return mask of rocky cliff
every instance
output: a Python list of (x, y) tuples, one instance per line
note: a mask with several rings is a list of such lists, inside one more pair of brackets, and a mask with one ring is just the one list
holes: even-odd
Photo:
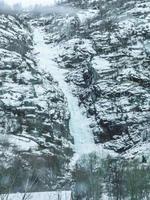
[(123, 1), (119, 0), (115, 1), (92, 1), (67, 1), (61, 5), (67, 6), (68, 10), (67, 15), (63, 12), (58, 15), (54, 14), (42, 21), (48, 35), (47, 39), (47, 43), (52, 43), (59, 46), (59, 55), (56, 59), (60, 67), (69, 69), (65, 79), (72, 87), (73, 92), (79, 99), (79, 106), (86, 108), (87, 117), (91, 118), (91, 127), (96, 143), (103, 143), (106, 148), (112, 149), (119, 153), (144, 154), (148, 155), (150, 118), (150, 88), (150, 75), (149, 71), (150, 57), (150, 5), (149, 1), (133, 1), (129, 0)]
[(0, 19), (0, 101), (0, 164), (0, 185), (2, 191), (6, 190), (19, 191), (24, 191), (28, 183), (29, 190), (46, 190), (57, 187), (59, 176), (63, 176), (65, 172), (64, 168), (71, 154), (71, 148), (70, 146), (72, 138), (69, 132), (69, 121), (70, 115), (67, 107), (67, 103), (62, 92), (50, 74), (46, 74), (38, 71), (37, 66), (38, 64), (33, 53), (33, 43), (31, 30), (25, 19), (19, 16), (13, 16), (0, 14)]
[[(64, 2), (52, 13), (42, 17), (32, 17), (32, 22), (22, 15), (16, 15), (0, 14), (0, 133), (0, 192), (6, 192), (11, 191), (15, 192), (32, 190), (33, 191), (43, 190), (64, 189), (70, 188), (70, 182), (69, 177), (65, 177), (69, 169), (68, 165), (72, 154), (72, 146), (73, 140), (70, 134), (69, 125), (70, 115), (66, 98), (57, 83), (49, 73), (44, 72), (38, 68), (38, 52), (35, 56), (32, 31), (30, 24), (41, 27), (41, 30), (45, 30), (46, 35), (45, 42), (51, 46), (51, 50), (55, 51), (53, 60), (58, 63), (59, 67), (65, 69), (65, 80), (72, 90), (72, 92), (78, 99), (79, 106), (84, 113), (89, 118), (91, 130), (96, 143), (125, 156), (132, 157), (140, 156), (146, 162), (149, 155), (149, 146), (150, 138), (149, 134), (150, 124), (150, 66), (150, 5), (149, 1), (143, 0), (134, 1), (129, 0), (103, 1), (91, 0), (69, 0)], [(80, 133), (80, 126), (76, 133), (77, 137)]]

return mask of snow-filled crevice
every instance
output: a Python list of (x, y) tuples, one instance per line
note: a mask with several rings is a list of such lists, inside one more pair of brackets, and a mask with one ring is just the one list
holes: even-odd
[(96, 150), (96, 145), (94, 142), (94, 138), (89, 126), (89, 121), (87, 117), (83, 114), (81, 109), (78, 105), (78, 100), (72, 93), (69, 84), (65, 82), (65, 69), (60, 69), (58, 65), (54, 60), (55, 56), (59, 53), (59, 49), (50, 44), (46, 44), (44, 38), (46, 35), (44, 31), (40, 28), (35, 27), (37, 28), (34, 28), (34, 32), (35, 54), (36, 54), (38, 61), (38, 68), (43, 71), (49, 73), (53, 76), (54, 80), (58, 82), (60, 88), (61, 88), (68, 103), (68, 107), (71, 115), (70, 122), (70, 132), (71, 134), (74, 138), (74, 149), (76, 157), (76, 158), (80, 155), (84, 154), (89, 153)]

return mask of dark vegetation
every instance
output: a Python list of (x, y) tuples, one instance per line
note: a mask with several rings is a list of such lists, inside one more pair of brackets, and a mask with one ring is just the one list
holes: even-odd
[(72, 175), (74, 182), (74, 196), (76, 200), (80, 199), (85, 198), (89, 200), (98, 200), (103, 199), (103, 195), (106, 193), (110, 200), (126, 200), (124, 199), (133, 200), (149, 200), (150, 196), (150, 168), (149, 164), (145, 164), (137, 160), (131, 161), (125, 160), (120, 157), (114, 158), (109, 156), (105, 159), (100, 159), (98, 155), (93, 153), (88, 156), (83, 156), (78, 162), (73, 170)]

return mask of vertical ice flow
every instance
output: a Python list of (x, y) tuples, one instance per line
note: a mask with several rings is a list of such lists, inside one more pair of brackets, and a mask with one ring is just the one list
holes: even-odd
[(74, 97), (70, 89), (68, 84), (65, 82), (64, 77), (65, 69), (60, 69), (57, 64), (54, 60), (54, 56), (58, 53), (52, 45), (46, 44), (44, 40), (45, 34), (40, 28), (36, 28), (35, 27), (34, 32), (35, 52), (37, 52), (38, 65), (39, 69), (49, 73), (53, 76), (54, 80), (58, 82), (59, 86), (62, 90), (66, 98), (68, 103), (68, 107), (71, 115), (70, 124), (70, 132), (71, 134), (74, 138), (74, 149), (76, 157), (83, 154), (89, 153), (96, 150), (96, 146), (94, 142), (93, 136), (89, 127), (89, 122), (87, 117), (83, 115), (83, 114), (79, 106), (78, 105), (78, 98)]

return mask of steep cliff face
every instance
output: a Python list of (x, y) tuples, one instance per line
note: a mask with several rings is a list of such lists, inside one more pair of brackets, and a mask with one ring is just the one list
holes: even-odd
[[(73, 92), (79, 99), (79, 105), (86, 107), (87, 116), (92, 119), (91, 128), (93, 132), (96, 143), (104, 143), (106, 148), (112, 149), (120, 153), (128, 152), (133, 152), (139, 154), (146, 153), (146, 149), (148, 149), (149, 141), (150, 113), (149, 101), (150, 97), (150, 78), (149, 74), (150, 54), (150, 3), (147, 1), (124, 1), (119, 0), (115, 1), (69, 1), (63, 5), (74, 6), (74, 10), (72, 9), (69, 14), (56, 15), (46, 18), (43, 22), (46, 32), (48, 33), (47, 42), (52, 43), (59, 46), (59, 55), (56, 59), (60, 67), (69, 69), (65, 80), (73, 87)], [(77, 9), (82, 7), (85, 9)]]
[(1, 177), (0, 182), (2, 191), (9, 189), (13, 191), (24, 191), (27, 183), (30, 190), (49, 190), (53, 185), (54, 189), (58, 183), (57, 178), (66, 172), (64, 168), (68, 160), (69, 156), (72, 154), (70, 145), (72, 138), (69, 132), (69, 121), (70, 115), (67, 107), (67, 103), (62, 92), (58, 87), (57, 83), (53, 79), (50, 74), (38, 71), (37, 65), (38, 64), (32, 51), (33, 47), (32, 33), (31, 33), (29, 25), (20, 17), (16, 17), (8, 15), (0, 15), (0, 89), (0, 135), (1, 139), (0, 144), (0, 171)]
[[(41, 190), (66, 189), (71, 187), (68, 175), (70, 159), (72, 155), (72, 137), (69, 132), (74, 132), (79, 152), (86, 153), (96, 150), (93, 137), (96, 143), (100, 143), (107, 149), (113, 150), (121, 154), (133, 157), (138, 155), (146, 161), (150, 148), (150, 138), (149, 134), (150, 120), (150, 66), (150, 3), (146, 1), (117, 0), (113, 1), (104, 0), (100, 1), (94, 0), (69, 0), (62, 4), (59, 13), (50, 14), (41, 18), (34, 18), (31, 22), (27, 23), (23, 16), (0, 15), (0, 137), (0, 192), (6, 192), (11, 191), (15, 192), (29, 190), (36, 191)], [(33, 40), (33, 35), (30, 24), (39, 27), (44, 38), (40, 41), (47, 52), (44, 55), (38, 43), (39, 53), (35, 54)], [(38, 56), (41, 58), (42, 63), (46, 64), (47, 70), (43, 71), (45, 66), (39, 66)], [(89, 120), (92, 133), (92, 138), (88, 126)], [(73, 116), (70, 121), (70, 110)], [(85, 112), (87, 119), (81, 113)], [(64, 70), (66, 74), (64, 83)], [(74, 97), (78, 97), (78, 103)]]

